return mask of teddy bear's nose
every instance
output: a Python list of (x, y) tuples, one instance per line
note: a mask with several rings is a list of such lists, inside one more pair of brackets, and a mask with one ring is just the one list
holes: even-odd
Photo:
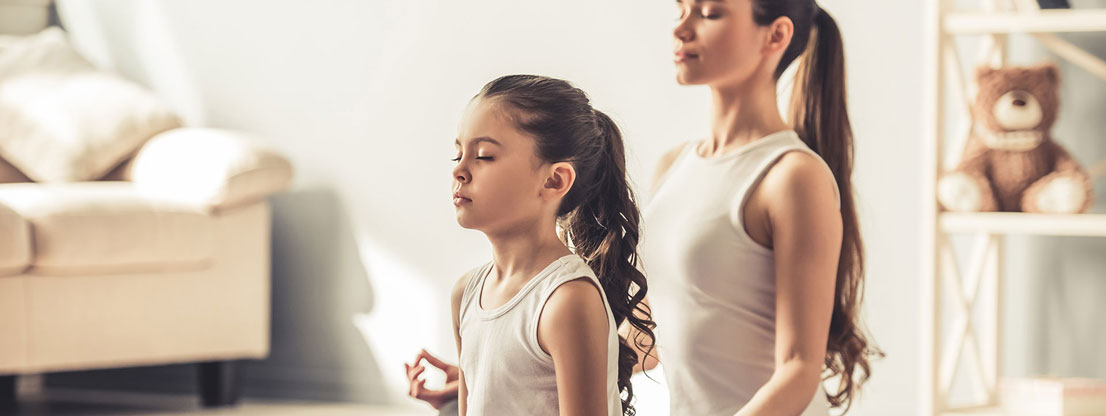
[(1022, 107), (1026, 105), (1028, 103), (1023, 99), (1016, 99), (1013, 101), (1013, 105), (1020, 107)]

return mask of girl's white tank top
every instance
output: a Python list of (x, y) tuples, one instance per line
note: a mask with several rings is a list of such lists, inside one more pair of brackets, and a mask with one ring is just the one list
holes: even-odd
[(562, 284), (581, 278), (591, 279), (601, 293), (609, 325), (607, 338), (606, 389), (608, 416), (622, 415), (620, 392), (617, 385), (618, 369), (618, 335), (614, 320), (601, 285), (591, 268), (578, 255), (570, 254), (557, 259), (527, 282), (512, 299), (497, 308), (486, 310), (480, 306), (480, 296), (484, 283), (494, 268), (491, 262), (472, 271), (462, 296), (459, 312), (459, 329), (461, 340), (460, 366), (464, 375), (467, 391), (467, 412), (469, 416), (532, 415), (559, 415), (557, 386), (552, 357), (539, 346), (537, 336), (539, 316), (551, 294)]

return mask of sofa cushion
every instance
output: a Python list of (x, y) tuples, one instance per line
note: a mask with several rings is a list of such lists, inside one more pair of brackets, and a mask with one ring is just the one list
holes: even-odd
[(0, 183), (29, 182), (31, 181), (17, 169), (1, 157), (0, 158)]
[(289, 188), (292, 178), (292, 168), (288, 160), (276, 152), (262, 147), (259, 140), (239, 132), (208, 128), (181, 128), (159, 134), (146, 143), (133, 160), (124, 177), (135, 183), (136, 187), (144, 192), (207, 206), (214, 210), (220, 210), (247, 205)]
[(207, 267), (212, 259), (211, 249), (214, 236), (214, 219), (198, 207), (141, 193), (129, 182), (81, 182), (76, 183), (42, 184), (28, 183), (0, 184), (0, 203), (11, 207), (31, 224), (34, 257), (31, 261), (32, 274), (80, 274), (138, 271), (191, 269)]
[(62, 30), (54, 27), (5, 46), (0, 54), (0, 155), (30, 178), (38, 182), (66, 182), (94, 180), (103, 176), (155, 134), (180, 126), (180, 121), (160, 100), (139, 85), (110, 73), (96, 69), (73, 49)]
[(31, 263), (31, 249), (30, 226), (21, 215), (5, 205), (0, 204), (0, 236), (4, 236), (0, 240), (0, 279), (4, 276), (18, 274), (25, 270)]

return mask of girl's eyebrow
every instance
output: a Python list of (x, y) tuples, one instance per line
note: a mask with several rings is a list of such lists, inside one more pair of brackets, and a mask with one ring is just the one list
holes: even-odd
[[(471, 144), (477, 144), (481, 142), (488, 142), (499, 146), (503, 146), (500, 142), (490, 137), (482, 136), (483, 137), (478, 137), (472, 140)], [(461, 143), (459, 139), (455, 139), (455, 143), (457, 146), (461, 146)]]

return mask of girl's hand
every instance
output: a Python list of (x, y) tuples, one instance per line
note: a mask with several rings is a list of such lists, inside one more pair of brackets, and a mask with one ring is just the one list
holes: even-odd
[[(412, 364), (403, 363), (409, 383), (409, 396), (426, 402), (436, 409), (440, 409), (445, 404), (458, 399), (458, 389), (459, 367), (446, 363), (422, 349)], [(443, 371), (446, 376), (446, 385), (439, 391), (425, 388), (425, 380), (419, 378), (426, 368), (419, 363), (424, 359), (433, 366)]]

